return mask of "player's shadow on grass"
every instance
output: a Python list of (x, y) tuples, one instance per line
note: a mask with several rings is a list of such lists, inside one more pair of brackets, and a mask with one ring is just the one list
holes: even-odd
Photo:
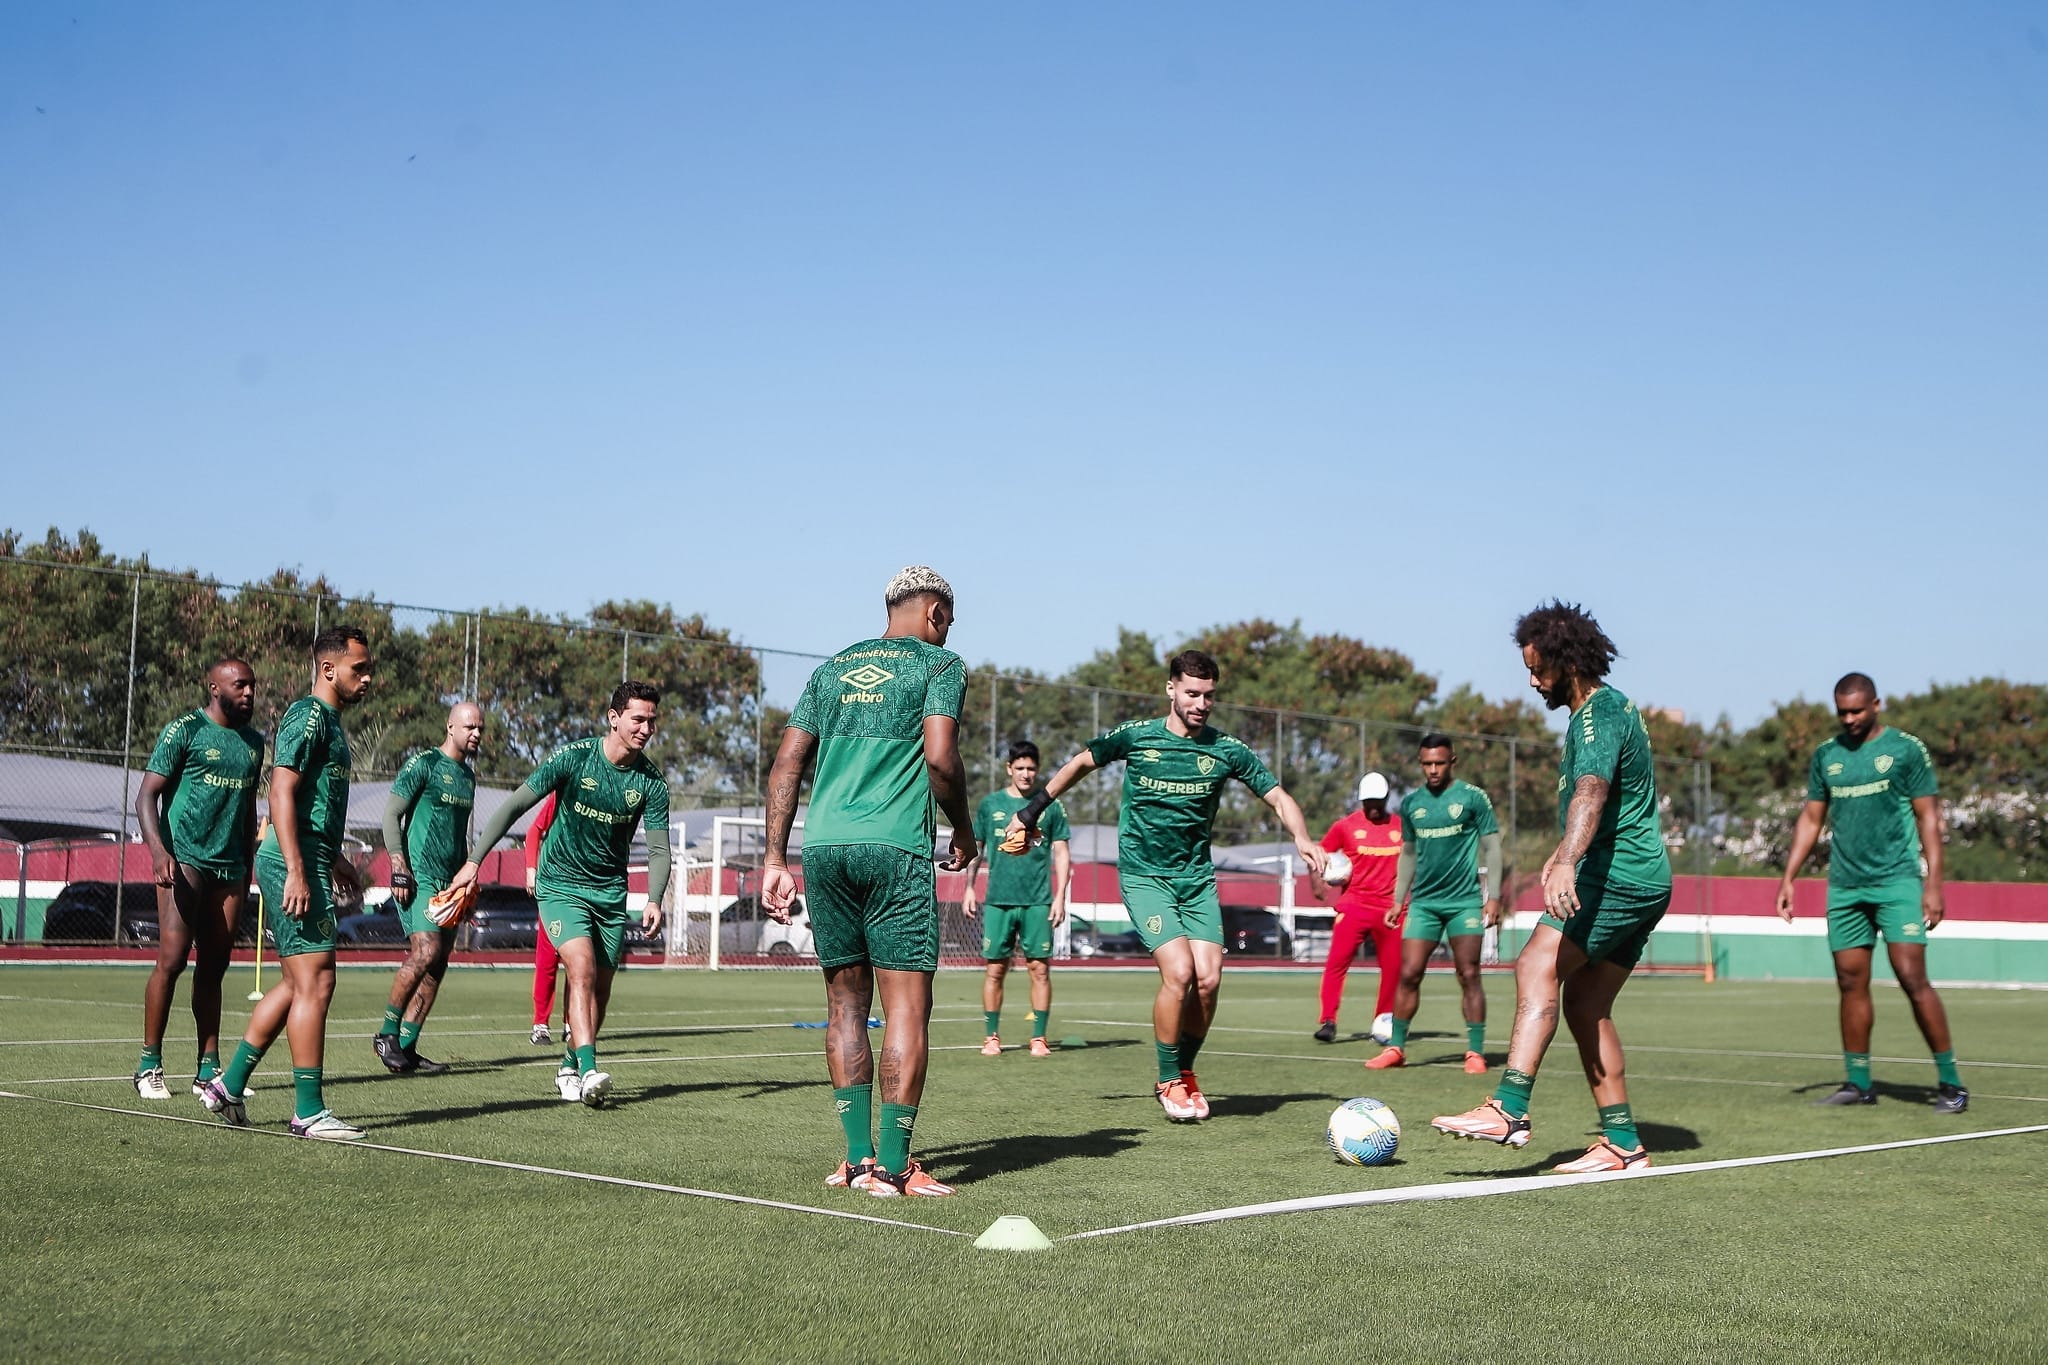
[[(830, 1086), (827, 1080), (776, 1081), (771, 1079), (722, 1082), (667, 1083), (641, 1087), (617, 1086), (607, 1107), (629, 1107), (695, 1093), (730, 1092), (743, 1099), (765, 1098), (790, 1091)], [(439, 1108), (424, 1108), (397, 1114), (376, 1122), (376, 1127), (417, 1126), (535, 1110), (564, 1108), (567, 1103), (555, 1094)]]
[(1268, 1116), (1291, 1104), (1311, 1101), (1320, 1106), (1329, 1104), (1330, 1098), (1328, 1092), (1292, 1092), (1275, 1094), (1233, 1094), (1210, 1097), (1211, 1118), (1205, 1122), (1212, 1123), (1219, 1119), (1230, 1119)]
[[(1640, 1121), (1636, 1127), (1645, 1147), (1651, 1152), (1653, 1163), (1681, 1153), (1697, 1151), (1702, 1145), (1695, 1131), (1680, 1126)], [(1449, 1172), (1452, 1176), (1483, 1178), (1504, 1178), (1542, 1174), (1565, 1162), (1578, 1159), (1586, 1151), (1583, 1145), (1553, 1152), (1549, 1156), (1522, 1166)], [(1588, 1131), (1585, 1138), (1590, 1143), (1599, 1133)]]
[[(1924, 1105), (1932, 1102), (1938, 1095), (1937, 1089), (1931, 1086), (1880, 1081), (1873, 1081), (1872, 1089), (1880, 1100), (1892, 1100)], [(1833, 1094), (1845, 1084), (1840, 1078), (1793, 1088), (1794, 1095)]]
[(1139, 1146), (1145, 1130), (1133, 1128), (1106, 1128), (1078, 1134), (1027, 1134), (919, 1149), (920, 1157), (946, 1173), (946, 1179), (970, 1183), (997, 1175), (1018, 1173), (1068, 1158), (1106, 1158)]

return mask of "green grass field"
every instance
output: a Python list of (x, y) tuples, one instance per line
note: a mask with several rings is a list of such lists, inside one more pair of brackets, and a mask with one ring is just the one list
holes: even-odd
[[(605, 1112), (562, 1103), (550, 1084), (556, 1053), (527, 1044), (528, 972), (455, 971), (421, 1048), (458, 1066), (443, 1078), (386, 1077), (368, 1048), (389, 973), (344, 969), (330, 1033), (329, 1103), (400, 1153), (281, 1139), (292, 1099), (283, 1043), (257, 1072), (253, 1135), (211, 1122), (183, 1085), (194, 1061), (182, 988), (165, 1057), (183, 1124), (45, 1102), (143, 1109), (131, 1086), (143, 969), (0, 966), (0, 1091), (0, 1149), (11, 1304), (0, 1324), (0, 1356), (504, 1360), (579, 1355), (706, 1360), (1139, 1360), (1175, 1357), (1513, 1360), (1568, 1352), (1608, 1360), (2040, 1360), (2048, 1337), (2047, 1133), (1467, 1199), (1357, 1207), (1122, 1233), (1027, 1254), (977, 1251), (970, 1241), (1000, 1214), (1026, 1214), (1051, 1237), (1277, 1199), (1534, 1173), (1589, 1142), (1593, 1110), (1567, 1040), (1554, 1049), (1536, 1091), (1537, 1140), (1521, 1153), (1439, 1137), (1427, 1120), (1482, 1099), (1492, 1080), (1464, 1076), (1449, 976), (1430, 977), (1408, 1070), (1365, 1074), (1363, 1039), (1317, 1046), (1312, 976), (1232, 971), (1201, 1069), (1215, 1112), (1202, 1126), (1170, 1126), (1150, 1097), (1149, 976), (1087, 969), (1058, 974), (1053, 1033), (1090, 1042), (1047, 1059), (980, 1057), (979, 973), (942, 973), (918, 1153), (962, 1190), (952, 1200), (884, 1201), (820, 1185), (841, 1154), (817, 1033), (790, 1024), (823, 1017), (815, 974), (628, 971), (619, 979), (604, 1055), (619, 1089)], [(1967, 1115), (1937, 1118), (1925, 1104), (1934, 1077), (1898, 992), (1880, 996), (1876, 1108), (1816, 1109), (1810, 1102), (1840, 1081), (1831, 986), (1645, 978), (1622, 997), (1634, 1102), (1660, 1165), (1795, 1152), (2048, 1123), (2048, 993), (1952, 990), (1947, 997), (1973, 1102)], [(1321, 1145), (1327, 1111), (1357, 1093), (1385, 1099), (1405, 1124), (1397, 1160), (1376, 1170), (1338, 1166)], [(454, 1153), (902, 1220), (903, 1227), (433, 1158)], [(1354, 972), (1345, 1023), (1365, 1026), (1374, 977)], [(1496, 1065), (1513, 985), (1489, 978)], [(231, 1032), (240, 1033), (247, 968), (230, 978)], [(1022, 977), (1013, 980), (1006, 1033), (1023, 1036)]]

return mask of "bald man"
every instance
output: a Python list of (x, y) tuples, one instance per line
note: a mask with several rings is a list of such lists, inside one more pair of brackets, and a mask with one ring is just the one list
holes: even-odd
[(198, 961), (190, 1001), (197, 1034), (198, 1059), (193, 1093), (220, 1071), (219, 1034), (223, 980), (229, 964), (235, 925), (247, 897), (256, 842), (256, 795), (266, 741), (252, 725), (256, 680), (247, 662), (224, 657), (207, 670), (207, 704), (178, 716), (165, 727), (148, 762), (135, 805), (140, 832), (150, 853), (158, 900), (159, 956), (145, 990), (143, 1046), (134, 1080), (140, 1098), (161, 1101), (171, 1098), (163, 1073), (163, 1040), (176, 983), (195, 947)]
[(484, 719), (478, 705), (463, 702), (450, 709), (441, 746), (412, 755), (394, 780), (383, 816), (384, 839), (391, 859), (391, 884), (409, 944), (408, 956), (398, 969), (373, 1049), (388, 1070), (398, 1074), (436, 1074), (447, 1070), (446, 1065), (420, 1056), (416, 1043), (446, 971), (455, 930), (438, 926), (426, 915), (429, 900), (447, 885), (463, 862), (469, 836), (476, 781), (471, 761), (480, 747)]

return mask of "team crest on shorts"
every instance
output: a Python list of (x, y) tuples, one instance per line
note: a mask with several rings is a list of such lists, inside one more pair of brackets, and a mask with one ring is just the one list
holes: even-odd
[(1146, 922), (1147, 933), (1158, 934), (1163, 929), (1163, 920), (1161, 916), (1154, 915), (1148, 918)]

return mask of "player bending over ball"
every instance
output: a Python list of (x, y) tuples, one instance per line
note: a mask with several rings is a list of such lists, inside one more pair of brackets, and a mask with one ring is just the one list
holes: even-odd
[[(1454, 966), (1460, 985), (1467, 1040), (1463, 1069), (1470, 1075), (1487, 1071), (1484, 1053), (1486, 1001), (1479, 971), (1483, 931), (1499, 922), (1502, 842), (1493, 807), (1485, 791), (1452, 776), (1456, 758), (1450, 738), (1433, 732), (1420, 740), (1419, 757), (1425, 788), (1408, 793), (1401, 805), (1401, 844), (1395, 900), (1407, 907), (1390, 1047), (1364, 1064), (1369, 1070), (1403, 1066), (1409, 1028), (1419, 1004), (1419, 987), (1437, 943), (1448, 934)], [(1483, 862), (1486, 872), (1483, 890), (1478, 872)]]
[(163, 1076), (163, 1039), (176, 983), (195, 947), (198, 961), (189, 1000), (197, 1034), (198, 1060), (192, 1090), (195, 1096), (220, 1071), (219, 1042), (222, 984), (228, 969), (235, 926), (247, 896), (256, 844), (256, 798), (266, 741), (249, 723), (254, 708), (255, 676), (247, 662), (225, 657), (208, 669), (206, 706), (183, 714), (165, 727), (147, 764), (135, 805), (140, 832), (151, 856), (160, 930), (159, 954), (145, 989), (143, 1045), (133, 1081), (140, 1097), (151, 1101), (171, 1098)]
[(1119, 820), (1119, 882), (1135, 928), (1155, 959), (1162, 980), (1152, 1008), (1158, 1076), (1155, 1093), (1170, 1120), (1206, 1119), (1210, 1109), (1193, 1068), (1216, 1011), (1223, 953), (1222, 921), (1209, 845), (1225, 779), (1236, 778), (1264, 800), (1279, 817), (1312, 875), (1321, 877), (1325, 853), (1308, 835), (1300, 808), (1248, 746), (1206, 724), (1215, 702), (1220, 668), (1210, 655), (1187, 649), (1169, 661), (1167, 716), (1124, 724), (1090, 741), (1017, 813), (1001, 848), (1006, 855), (1025, 852), (1040, 816), (1054, 800), (1096, 767), (1119, 760), (1126, 762)]
[(1824, 822), (1833, 825), (1828, 874), (1828, 935), (1840, 993), (1840, 1021), (1847, 1080), (1820, 1103), (1827, 1105), (1875, 1104), (1869, 1049), (1874, 1015), (1870, 986), (1874, 945), (1881, 931), (1896, 978), (1906, 994), (1937, 1069), (1938, 1090), (1932, 1106), (1941, 1113), (1964, 1113), (1969, 1099), (1958, 1072), (1944, 1007), (1926, 972), (1926, 934), (1944, 919), (1942, 834), (1937, 783), (1927, 748), (1917, 737), (1883, 724), (1875, 683), (1864, 673), (1849, 673), (1835, 685), (1834, 701), (1842, 733), (1820, 745), (1811, 762), (1806, 803), (1796, 824), (1787, 867), (1777, 894), (1777, 913), (1789, 924), (1793, 917), (1793, 880), (1817, 843)]
[[(982, 1055), (1000, 1055), (999, 1020), (1011, 955), (1021, 947), (1030, 977), (1029, 1052), (1031, 1056), (1051, 1056), (1046, 1037), (1052, 993), (1049, 968), (1056, 928), (1065, 920), (1070, 866), (1070, 829), (1063, 809), (1055, 801), (1040, 820), (1040, 836), (1022, 856), (989, 859), (988, 891), (980, 911), (983, 921), (983, 953), (986, 964), (983, 992), (986, 1032)], [(1005, 833), (1017, 810), (1026, 804), (1036, 784), (1040, 758), (1038, 747), (1026, 739), (1011, 743), (1007, 768), (1010, 786), (983, 798), (974, 814), (974, 836), (983, 849)], [(962, 911), (969, 919), (976, 916), (975, 876), (983, 858), (978, 856), (967, 865)]]
[(598, 1108), (611, 1091), (611, 1076), (596, 1066), (596, 1047), (617, 970), (623, 958), (628, 912), (628, 869), (636, 828), (644, 834), (648, 852), (648, 893), (640, 924), (651, 935), (659, 929), (672, 860), (669, 823), (670, 794), (663, 772), (644, 752), (656, 725), (660, 693), (651, 683), (627, 680), (614, 689), (606, 712), (606, 734), (573, 741), (554, 752), (490, 817), (450, 885), (457, 893), (474, 885), (481, 861), (522, 815), (552, 793), (557, 796), (557, 811), (535, 887), (543, 930), (557, 947), (569, 981), (565, 1054), (555, 1080), (562, 1099)]
[(448, 1066), (419, 1055), (416, 1043), (445, 976), (456, 929), (453, 923), (444, 927), (428, 917), (429, 901), (445, 889), (464, 860), (474, 799), (475, 777), (472, 761), (481, 744), (484, 716), (476, 704), (464, 702), (451, 707), (440, 747), (413, 755), (402, 767), (391, 787), (383, 817), (383, 832), (391, 863), (391, 885), (409, 945), (408, 957), (398, 968), (373, 1046), (377, 1058), (393, 1073), (439, 1074)]
[[(786, 859), (803, 769), (815, 749), (816, 765), (802, 846), (809, 912), (828, 1002), (827, 1062), (847, 1155), (825, 1182), (828, 1187), (859, 1189), (878, 1197), (952, 1195), (909, 1154), (926, 1078), (932, 986), (939, 950), (932, 805), (935, 798), (954, 828), (947, 870), (965, 869), (977, 851), (957, 738), (966, 678), (962, 659), (943, 648), (954, 619), (954, 594), (945, 579), (925, 565), (898, 572), (885, 588), (885, 632), (852, 644), (814, 671), (785, 729), (769, 777), (761, 903), (777, 922), (789, 923), (796, 887)], [(873, 1100), (875, 1065), (866, 1022), (877, 991), (884, 1011), (879, 1144), (875, 1139)]]
[(342, 852), (353, 759), (340, 714), (366, 697), (375, 671), (363, 632), (351, 627), (330, 627), (319, 634), (312, 647), (315, 677), (310, 694), (294, 702), (279, 721), (269, 795), (269, 828), (253, 864), (279, 960), (279, 981), (254, 1008), (245, 1036), (225, 1071), (201, 1085), (201, 1103), (232, 1125), (249, 1126), (244, 1103), (251, 1073), (281, 1031), (287, 1036), (293, 1064), (295, 1114), (289, 1128), (295, 1136), (339, 1140), (361, 1140), (364, 1131), (339, 1119), (325, 1105), (323, 1090), (325, 1028), (335, 981), (336, 920), (333, 883)]
[[(1383, 1015), (1390, 1020), (1398, 973), (1399, 939), (1397, 905), (1394, 896), (1396, 862), (1401, 850), (1401, 828), (1388, 812), (1389, 783), (1382, 773), (1368, 772), (1358, 786), (1359, 809), (1333, 822), (1320, 845), (1326, 853), (1344, 853), (1350, 870), (1339, 891), (1331, 949), (1322, 974), (1319, 1025), (1312, 1036), (1320, 1043), (1333, 1043), (1345, 980), (1361, 943), (1369, 937), (1373, 943), (1379, 981), (1373, 1028), (1378, 1029)], [(1321, 874), (1311, 874), (1311, 887), (1320, 900), (1330, 888)]]
[(1598, 1109), (1602, 1135), (1582, 1157), (1554, 1168), (1558, 1174), (1609, 1171), (1649, 1165), (1626, 1094), (1623, 1051), (1612, 1016), (1612, 1005), (1671, 900), (1671, 871), (1662, 841), (1649, 734), (1634, 704), (1604, 680), (1618, 651), (1591, 615), (1577, 606), (1554, 601), (1521, 617), (1513, 631), (1532, 684), (1550, 709), (1570, 709), (1558, 784), (1561, 842), (1543, 865), (1541, 880), (1546, 911), (1516, 963), (1516, 1009), (1506, 1067), (1493, 1097), (1467, 1113), (1437, 1117), (1431, 1122), (1440, 1132), (1520, 1147), (1531, 1139), (1530, 1099), (1538, 1068), (1556, 1030), (1561, 1001)]

